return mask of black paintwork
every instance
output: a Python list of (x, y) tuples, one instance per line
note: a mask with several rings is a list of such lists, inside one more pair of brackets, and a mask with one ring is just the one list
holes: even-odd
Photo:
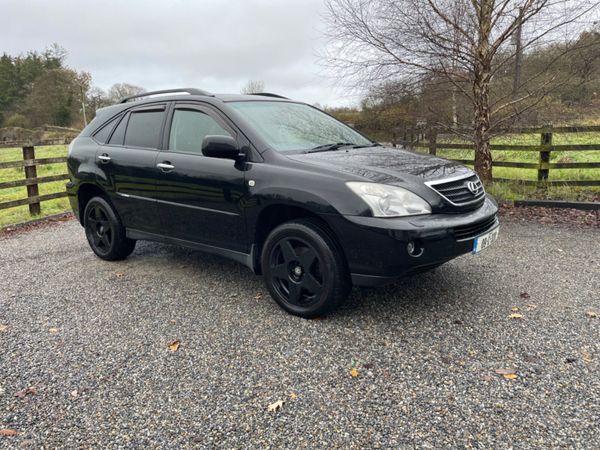
[[(173, 96), (122, 103), (98, 111), (96, 117), (71, 145), (68, 164), (71, 181), (66, 185), (73, 209), (79, 215), (79, 194), (92, 187), (105, 193), (116, 208), (131, 238), (171, 242), (228, 256), (257, 270), (257, 256), (266, 231), (259, 226), (263, 214), (283, 215), (292, 207), (309, 215), (317, 216), (328, 225), (343, 251), (354, 282), (358, 284), (374, 284), (444, 262), (471, 250), (472, 241), (457, 242), (452, 228), (484, 220), (496, 214), (497, 208), (494, 200), (487, 196), (479, 203), (468, 208), (452, 206), (424, 182), (471, 174), (471, 170), (453, 161), (400, 149), (378, 146), (313, 153), (283, 154), (273, 150), (228, 103), (234, 101), (291, 101), (282, 98), (234, 95), (191, 95), (186, 97)], [(238, 161), (168, 151), (168, 137), (173, 108), (183, 106), (207, 112), (234, 135), (243, 156)], [(97, 144), (92, 134), (114, 117), (130, 110), (159, 104), (166, 106), (160, 150)], [(400, 218), (373, 218), (368, 206), (344, 184), (349, 181), (369, 181), (405, 187), (425, 199), (432, 207), (432, 215)], [(416, 258), (407, 254), (406, 245), (409, 240), (417, 240), (424, 248), (423, 256)], [(158, 169), (157, 163), (167, 163), (175, 168), (167, 170)], [(102, 154), (111, 157), (109, 162), (99, 161)]]

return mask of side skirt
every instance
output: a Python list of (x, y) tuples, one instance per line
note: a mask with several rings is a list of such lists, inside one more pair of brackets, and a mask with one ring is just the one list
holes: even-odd
[(231, 259), (246, 266), (256, 273), (255, 257), (256, 245), (252, 244), (250, 253), (248, 254), (210, 245), (185, 240), (147, 232), (133, 229), (126, 228), (126, 236), (131, 239), (138, 240), (146, 240), (176, 245), (196, 250), (204, 251), (204, 252), (221, 256)]

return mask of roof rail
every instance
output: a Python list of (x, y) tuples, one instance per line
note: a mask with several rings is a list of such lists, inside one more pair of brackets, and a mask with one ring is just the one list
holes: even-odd
[(131, 100), (138, 98), (146, 97), (154, 95), (162, 94), (179, 93), (187, 93), (191, 95), (214, 96), (214, 95), (206, 91), (194, 88), (179, 88), (175, 89), (171, 89), (154, 91), (146, 92), (126, 97), (121, 99), (119, 103), (125, 103)]
[(261, 92), (259, 93), (252, 93), (249, 95), (264, 96), (278, 98), (284, 99), (288, 99), (288, 98), (278, 94), (274, 93), (265, 92)]

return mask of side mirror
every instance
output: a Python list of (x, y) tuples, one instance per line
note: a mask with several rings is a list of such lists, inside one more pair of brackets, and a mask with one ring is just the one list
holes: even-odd
[(202, 146), (202, 152), (204, 156), (217, 158), (237, 160), (241, 154), (237, 143), (235, 139), (229, 136), (219, 135), (208, 135), (203, 139)]

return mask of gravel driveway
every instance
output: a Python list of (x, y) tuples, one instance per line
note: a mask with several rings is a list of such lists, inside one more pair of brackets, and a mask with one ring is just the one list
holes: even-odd
[[(271, 301), (260, 279), (236, 263), (201, 253), (153, 243), (142, 243), (128, 260), (117, 263), (102, 262), (90, 252), (80, 226), (73, 221), (0, 239), (0, 429), (15, 430), (17, 436), (0, 436), (0, 447), (137, 448), (180, 447), (327, 447), (359, 448), (384, 447), (469, 447), (490, 448), (556, 446), (596, 448), (600, 447), (600, 317), (600, 272), (600, 229), (531, 224), (503, 223), (499, 242), (478, 256), (463, 256), (431, 273), (419, 275), (385, 288), (356, 290), (336, 315), (311, 322), (288, 315)], [(279, 400), (286, 402), (275, 413), (266, 408)], [(180, 349), (172, 353), (167, 344), (179, 339)]]

